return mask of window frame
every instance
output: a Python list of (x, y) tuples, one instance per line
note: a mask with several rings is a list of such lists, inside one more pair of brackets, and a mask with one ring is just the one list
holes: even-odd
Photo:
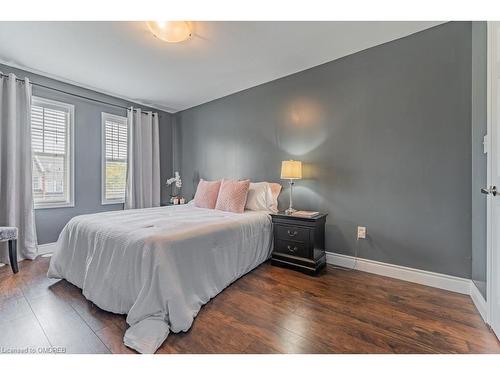
[[(106, 199), (106, 138), (106, 120), (110, 120), (118, 122), (124, 121), (127, 128), (127, 139), (128, 137), (128, 119), (127, 117), (104, 112), (101, 112), (101, 205), (125, 204), (125, 197), (122, 199)], [(128, 161), (128, 142), (127, 144), (127, 163)]]
[[(67, 175), (66, 178), (66, 182), (68, 189), (68, 199), (64, 201), (35, 202), (35, 199), (33, 198), (34, 209), (41, 209), (62, 208), (75, 207), (75, 176), (74, 172), (75, 166), (74, 156), (75, 152), (74, 134), (75, 112), (75, 105), (54, 100), (36, 96), (32, 96), (30, 111), (30, 133), (31, 131), (31, 106), (49, 106), (63, 109), (69, 113), (69, 120), (67, 126), (67, 140), (65, 146), (65, 153), (67, 157), (66, 164)], [(33, 160), (35, 153), (32, 148), (31, 164)], [(33, 188), (33, 180), (32, 182), (32, 190)]]

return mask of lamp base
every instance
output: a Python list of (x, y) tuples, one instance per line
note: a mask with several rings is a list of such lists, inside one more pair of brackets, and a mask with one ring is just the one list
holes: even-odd
[(285, 209), (285, 214), (287, 215), (291, 215), (297, 211), (297, 210), (290, 207), (290, 209), (289, 207), (286, 211)]

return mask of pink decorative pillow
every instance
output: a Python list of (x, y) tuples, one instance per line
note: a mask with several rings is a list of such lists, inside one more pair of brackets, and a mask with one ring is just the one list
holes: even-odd
[(219, 193), (217, 198), (217, 202), (215, 208), (220, 210), (237, 213), (243, 213), (245, 206), (250, 183), (250, 180), (235, 181), (231, 180), (225, 180), (223, 179), (221, 184)]
[(274, 212), (278, 212), (278, 197), (280, 193), (282, 188), (281, 184), (277, 183), (269, 183), (270, 189), (271, 187), (272, 197), (272, 203), (270, 206), (271, 210)]
[(199, 182), (195, 195), (194, 200), (195, 207), (214, 209), (216, 205), (218, 195), (221, 184), (221, 181), (206, 181), (202, 179)]

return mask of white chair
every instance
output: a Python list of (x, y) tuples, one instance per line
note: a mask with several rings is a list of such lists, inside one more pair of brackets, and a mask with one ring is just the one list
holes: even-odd
[(18, 231), (16, 227), (0, 227), (0, 242), (4, 242), (8, 241), (9, 255), (10, 262), (13, 273), (18, 273), (17, 252), (17, 241)]

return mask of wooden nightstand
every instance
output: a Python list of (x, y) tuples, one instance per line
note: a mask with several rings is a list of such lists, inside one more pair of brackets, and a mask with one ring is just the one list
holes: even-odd
[(327, 214), (321, 213), (312, 218), (304, 218), (287, 215), (283, 213), (271, 214), (273, 223), (274, 241), (274, 247), (272, 255), (272, 264), (295, 269), (310, 274), (315, 274), (326, 265), (325, 242), (325, 225)]

